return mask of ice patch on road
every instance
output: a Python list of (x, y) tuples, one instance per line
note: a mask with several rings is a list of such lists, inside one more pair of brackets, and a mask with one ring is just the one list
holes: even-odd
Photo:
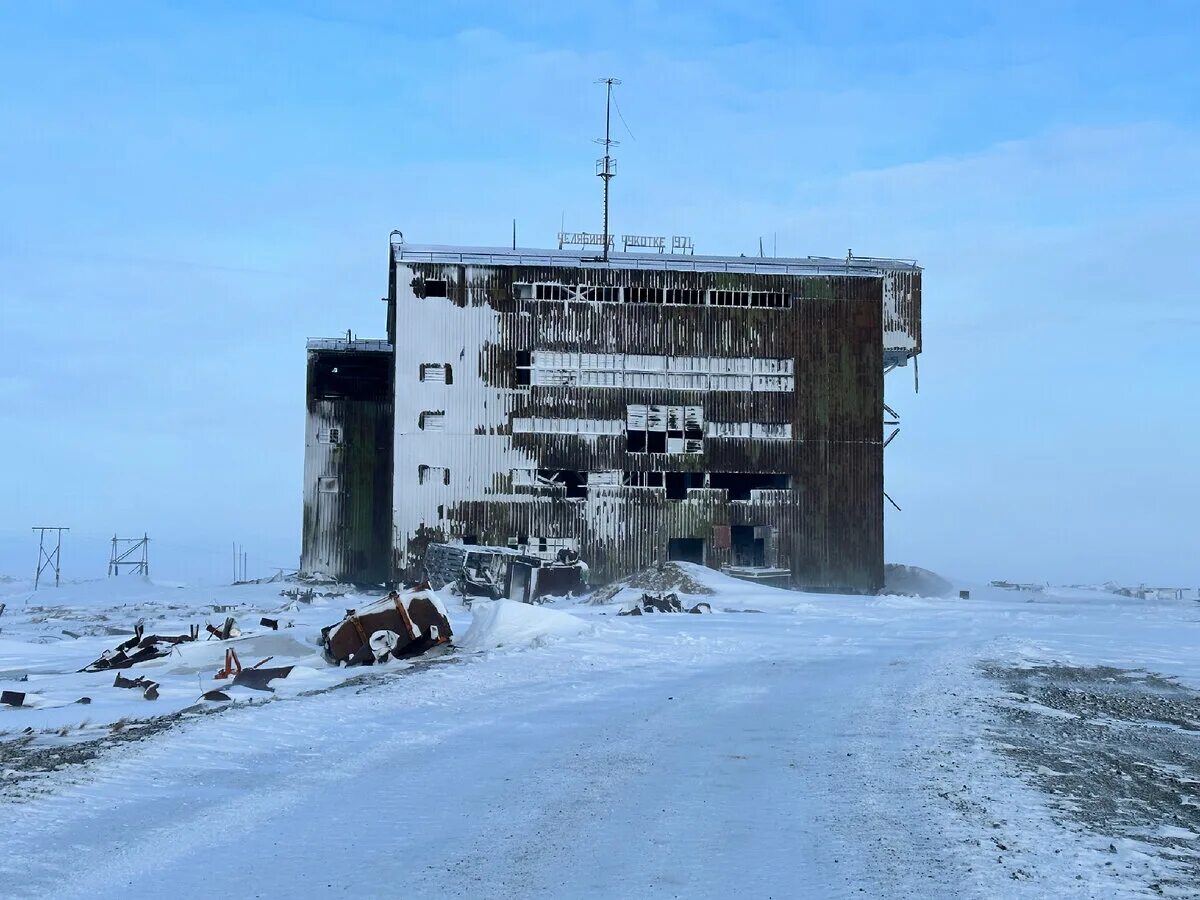
[(465, 636), (455, 643), (465, 650), (481, 651), (504, 648), (538, 646), (550, 640), (574, 637), (593, 631), (594, 626), (568, 613), (505, 599), (493, 601), (477, 601), (471, 604), (472, 623)]

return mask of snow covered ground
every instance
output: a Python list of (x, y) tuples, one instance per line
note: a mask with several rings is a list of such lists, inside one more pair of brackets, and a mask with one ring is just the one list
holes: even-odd
[[(364, 669), (330, 668), (316, 651), (316, 633), (369, 596), (282, 598), (281, 583), (192, 590), (122, 578), (30, 593), (26, 584), (0, 584), (0, 689), (26, 692), (36, 708), (1, 708), (0, 896), (9, 897), (601, 896), (640, 897), (1047, 897), (1197, 896), (1200, 870), (1200, 603), (1137, 600), (1077, 589), (1031, 594), (971, 586), (971, 599), (805, 595), (754, 586), (691, 566), (687, 574), (711, 590), (712, 615), (616, 616), (629, 591), (605, 606), (560, 602), (551, 608), (449, 605), (459, 649), (436, 659)], [(231, 615), (243, 629), (241, 661), (298, 666), (272, 696), (233, 688), (231, 704), (196, 702), (223, 660), (224, 643), (204, 640), (124, 673), (161, 683), (158, 701), (112, 686), (114, 673), (77, 673), (143, 618), (147, 633), (171, 634)], [(257, 626), (262, 615), (281, 620), (278, 633)]]

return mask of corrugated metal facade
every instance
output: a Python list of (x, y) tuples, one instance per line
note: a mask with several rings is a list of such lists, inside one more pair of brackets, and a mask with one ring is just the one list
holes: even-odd
[(307, 404), (301, 572), (322, 575), (347, 583), (378, 584), (392, 580), (392, 472), (394, 424), (393, 381), (394, 365), (391, 345), (384, 342), (310, 341), (308, 353)]
[[(396, 348), (395, 528), (397, 568), (413, 567), (429, 540), (462, 538), (492, 545), (541, 538), (575, 540), (599, 583), (652, 564), (692, 538), (709, 566), (735, 562), (739, 540), (757, 540), (757, 564), (788, 567), (797, 586), (869, 592), (881, 587), (883, 576), (883, 379), (886, 351), (906, 359), (920, 348), (920, 270), (910, 264), (871, 261), (841, 268), (836, 261), (714, 261), (709, 258), (616, 258), (610, 263), (515, 253), (462, 254), (397, 246), (391, 275), (389, 326)], [(641, 452), (623, 430), (631, 407), (700, 408), (704, 423), (748, 424), (718, 430), (725, 434), (768, 433), (775, 437), (705, 437), (701, 452)], [(673, 373), (738, 362), (790, 363), (789, 390), (693, 389), (694, 376)], [(527, 376), (533, 356), (596, 370), (565, 375), (563, 384), (540, 384)], [(787, 488), (762, 483), (738, 500), (716, 485), (762, 473), (784, 480)], [(757, 292), (771, 308), (713, 306), (730, 292)], [(658, 387), (639, 386), (620, 370), (633, 357), (664, 370), (641, 379)], [(591, 484), (566, 488), (539, 484), (538, 475), (592, 473)], [(674, 473), (675, 488), (636, 485), (660, 472)], [(542, 285), (554, 299), (530, 299), (531, 286)], [(648, 296), (669, 302), (631, 302)]]

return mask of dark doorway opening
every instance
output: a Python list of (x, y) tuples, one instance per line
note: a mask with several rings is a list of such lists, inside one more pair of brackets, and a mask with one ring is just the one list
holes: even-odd
[(732, 526), (731, 531), (731, 556), (732, 564), (736, 566), (750, 566), (761, 567), (766, 565), (766, 555), (765, 538), (755, 537), (756, 528), (752, 526)]
[(704, 540), (697, 538), (673, 538), (668, 540), (668, 560), (691, 562), (703, 565), (704, 561)]

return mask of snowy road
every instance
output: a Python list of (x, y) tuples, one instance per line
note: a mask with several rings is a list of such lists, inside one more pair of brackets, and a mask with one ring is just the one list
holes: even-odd
[(597, 633), (528, 650), (483, 654), (355, 687), (202, 717), (103, 757), (73, 776), (53, 775), (46, 794), (11, 805), (0, 827), (0, 894), (17, 897), (216, 896), (466, 896), (779, 897), (1138, 896), (1148, 882), (1136, 857), (1118, 874), (1097, 855), (1100, 838), (1055, 823), (1037, 792), (1008, 772), (981, 733), (987, 691), (976, 663), (1013, 653), (1062, 652), (1033, 642), (1054, 636), (1077, 655), (1095, 651), (1116, 630), (1169, 657), (1179, 627), (1197, 628), (1192, 610), (1169, 610), (1172, 621), (1146, 622), (1144, 613), (1107, 606), (1081, 624), (1079, 603), (1034, 604), (1003, 597), (970, 607), (958, 601), (803, 599), (757, 614), (614, 619), (583, 611), (597, 623)]

